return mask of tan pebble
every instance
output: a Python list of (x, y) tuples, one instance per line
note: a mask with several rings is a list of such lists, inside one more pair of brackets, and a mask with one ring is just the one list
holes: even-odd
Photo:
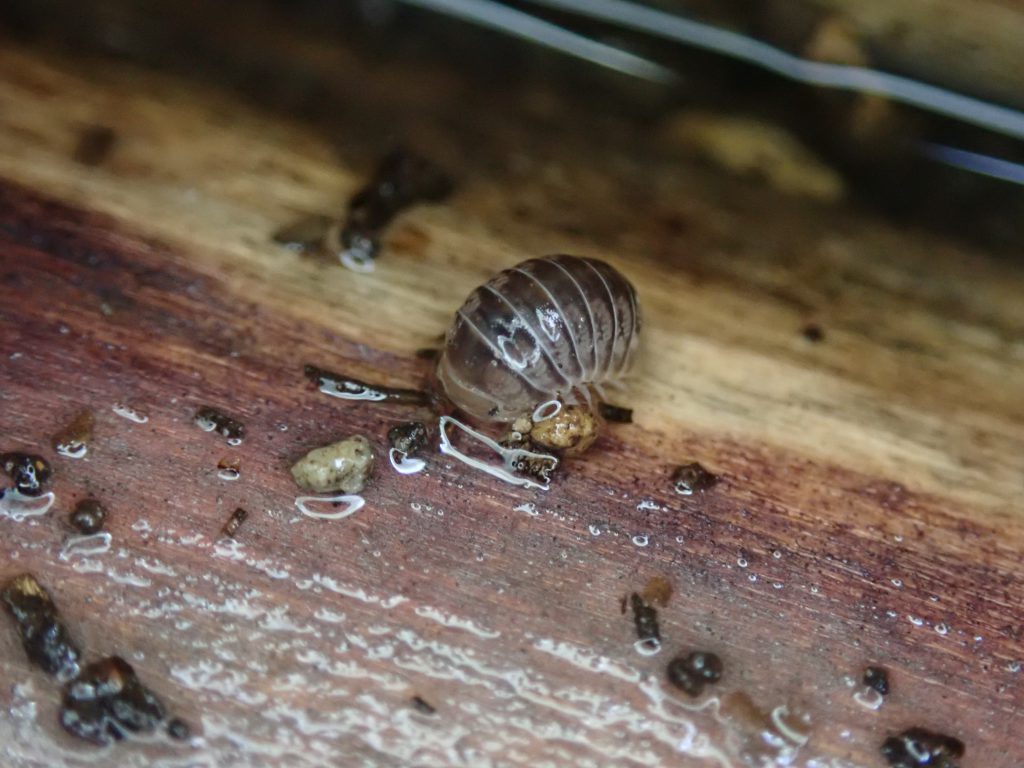
[(337, 492), (358, 493), (362, 490), (374, 464), (374, 452), (369, 442), (365, 437), (357, 435), (323, 447), (312, 450), (292, 466), (291, 473), (299, 487), (318, 493)]
[(576, 456), (586, 451), (597, 437), (599, 429), (599, 421), (588, 408), (581, 406), (563, 406), (559, 412), (552, 417), (535, 423), (529, 435), (531, 441), (534, 445), (548, 450), (558, 451), (567, 456)]

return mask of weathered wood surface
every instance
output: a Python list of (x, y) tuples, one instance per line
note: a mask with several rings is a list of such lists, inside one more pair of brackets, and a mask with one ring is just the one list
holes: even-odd
[[(920, 231), (900, 231), (869, 216), (779, 197), (763, 187), (727, 179), (613, 131), (569, 142), (565, 133), (512, 122), (494, 143), (508, 153), (504, 166), (473, 165), (485, 152), (459, 149), (473, 128), (445, 128), (466, 94), (438, 80), (429, 118), (391, 71), (352, 87), (353, 134), (331, 137), (361, 161), (340, 163), (321, 134), (188, 83), (92, 62), (49, 59), (6, 45), (0, 53), (0, 207), (2, 448), (48, 451), (48, 438), (81, 406), (95, 409), (97, 433), (86, 460), (55, 459), (57, 506), (48, 517), (3, 526), (3, 577), (28, 569), (47, 585), (91, 656), (119, 651), (203, 736), (193, 747), (123, 745), (99, 758), (58, 731), (56, 686), (28, 665), (10, 627), (0, 634), (0, 750), (9, 766), (143, 764), (155, 752), (172, 765), (703, 765), (702, 743), (741, 766), (734, 730), (716, 721), (714, 704), (693, 712), (661, 680), (675, 649), (714, 649), (727, 664), (720, 691), (746, 690), (760, 707), (801, 706), (813, 714), (813, 731), (796, 764), (878, 766), (884, 735), (919, 723), (966, 739), (966, 766), (1009, 767), (1022, 763), (1021, 633), (1024, 461), (1024, 280), (1014, 265)], [(585, 459), (567, 463), (547, 494), (502, 486), (434, 454), (424, 475), (400, 477), (381, 461), (361, 512), (340, 522), (297, 517), (288, 463), (309, 448), (351, 433), (366, 433), (383, 454), (384, 433), (407, 409), (333, 401), (308, 388), (300, 367), (310, 361), (369, 379), (410, 386), (426, 373), (413, 351), (433, 343), (466, 293), (493, 272), (527, 256), (556, 250), (606, 257), (635, 280), (646, 313), (645, 356), (624, 400), (635, 409), (636, 424), (613, 428)], [(385, 115), (426, 152), (454, 165), (463, 185), (449, 204), (410, 212), (393, 230), (375, 273), (366, 276), (298, 257), (270, 243), (269, 234), (299, 212), (334, 212), (387, 146), (366, 136)], [(618, 600), (657, 574), (671, 579), (677, 594), (660, 615), (665, 651), (642, 658)], [(104, 555), (60, 559), (65, 513), (87, 491), (108, 501), (113, 548)], [(895, 691), (877, 713), (858, 706), (845, 682), (869, 661), (890, 667)], [(237, 450), (192, 425), (193, 411), (208, 403), (243, 419), (250, 435)], [(70, 159), (83, 124), (114, 126), (119, 140), (103, 164), (86, 168)], [(672, 466), (697, 460), (723, 476), (704, 496), (678, 497), (668, 483)], [(216, 543), (219, 527), (239, 504), (251, 511), (235, 548)], [(241, 458), (242, 480), (228, 484), (215, 476), (221, 456)], [(133, 424), (110, 411), (120, 401), (149, 413), (147, 424)], [(501, 108), (477, 93), (476, 110), (501, 121)], [(813, 320), (826, 332), (816, 345), (799, 334)], [(416, 693), (438, 709), (428, 717), (409, 706)]]

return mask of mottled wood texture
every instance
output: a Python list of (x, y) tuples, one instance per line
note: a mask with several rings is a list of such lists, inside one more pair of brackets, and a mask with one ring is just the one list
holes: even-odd
[[(5, 43), (0, 53), (0, 266), (5, 289), (0, 311), (0, 448), (49, 451), (48, 438), (82, 406), (96, 411), (96, 435), (86, 460), (55, 459), (57, 504), (49, 516), (21, 523), (1, 519), (4, 577), (28, 569), (48, 587), (91, 656), (117, 651), (205, 737), (192, 748), (124, 745), (102, 759), (118, 765), (143, 764), (153, 751), (174, 765), (703, 765), (691, 727), (741, 766), (732, 737), (710, 709), (686, 711), (660, 680), (675, 649), (713, 649), (726, 663), (720, 691), (744, 690), (766, 710), (785, 703), (807, 707), (815, 724), (797, 765), (877, 766), (883, 736), (918, 723), (965, 739), (968, 766), (1010, 768), (1022, 762), (1021, 632), (1024, 462), (1024, 282), (1018, 266), (923, 231), (898, 229), (866, 213), (787, 199), (756, 183), (733, 180), (581, 114), (552, 119), (547, 101), (506, 102), (461, 88), (455, 75), (424, 71), (413, 84), (394, 70), (361, 71), (353, 60), (334, 61), (349, 116), (332, 136), (244, 106), (222, 92), (124, 67), (37, 55)], [(296, 516), (288, 463), (310, 447), (356, 432), (368, 435), (382, 455), (387, 426), (411, 414), (401, 407), (338, 402), (311, 391), (301, 374), (306, 361), (389, 384), (415, 385), (427, 372), (413, 350), (434, 343), (467, 291), (497, 270), (530, 255), (562, 251), (606, 258), (635, 280), (646, 313), (645, 358), (621, 401), (635, 408), (636, 424), (611, 428), (584, 460), (568, 462), (547, 494), (504, 486), (433, 454), (426, 474), (401, 478), (381, 461), (360, 512), (341, 522)], [(462, 186), (449, 204), (410, 211), (392, 230), (376, 272), (365, 276), (297, 256), (272, 244), (269, 234), (301, 212), (336, 212), (394, 138), (404, 138), (458, 172)], [(10, 766), (86, 765), (97, 758), (55, 727), (56, 686), (30, 667), (6, 623), (0, 633), (0, 753)], [(633, 651), (634, 630), (618, 601), (657, 574), (672, 581), (676, 595), (660, 615), (666, 650), (649, 659)], [(101, 556), (59, 558), (66, 512), (87, 492), (109, 504), (113, 548)], [(894, 693), (877, 713), (860, 707), (843, 681), (870, 661), (890, 667)], [(243, 419), (250, 435), (237, 450), (192, 425), (191, 415), (205, 403)], [(705, 495), (678, 497), (668, 482), (673, 466), (694, 460), (723, 476)], [(91, 167), (71, 159), (83, 125), (114, 127), (118, 137), (108, 157)], [(215, 543), (219, 529), (237, 505), (251, 511), (234, 548)], [(241, 459), (241, 481), (219, 481), (215, 465), (224, 455)], [(129, 402), (150, 416), (141, 426), (111, 413), (115, 402)], [(800, 335), (808, 321), (825, 330), (818, 344)], [(413, 694), (437, 707), (432, 717), (412, 709)], [(456, 119), (471, 107), (478, 122)]]

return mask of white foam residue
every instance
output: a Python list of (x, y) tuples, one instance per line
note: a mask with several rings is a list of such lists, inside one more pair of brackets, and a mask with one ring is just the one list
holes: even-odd
[(608, 675), (617, 679), (632, 683), (640, 682), (641, 675), (638, 670), (601, 655), (567, 642), (563, 642), (548, 638), (540, 638), (533, 642), (533, 648), (563, 660), (581, 669), (600, 674)]
[(158, 560), (145, 557), (139, 557), (135, 559), (135, 565), (151, 573), (169, 576), (177, 576), (176, 572), (170, 567)]
[(110, 533), (104, 531), (93, 534), (69, 537), (65, 542), (59, 557), (63, 560), (68, 560), (71, 556), (94, 555), (106, 553), (110, 548), (112, 537)]
[(291, 574), (286, 567), (269, 559), (260, 560), (253, 558), (247, 558), (244, 563), (253, 569), (264, 573), (272, 579), (285, 579), (289, 578)]
[(312, 578), (313, 582), (331, 591), (369, 604), (378, 605), (382, 608), (389, 609), (408, 601), (406, 597), (399, 595), (394, 595), (386, 597), (382, 597), (370, 594), (360, 587), (341, 584), (331, 578), (315, 573)]
[(202, 659), (191, 665), (176, 665), (169, 668), (170, 675), (186, 687), (198, 691), (210, 691), (227, 696), (235, 696), (241, 689), (243, 685), (249, 681), (249, 676), (243, 671), (226, 669), (223, 663), (206, 659)]
[(246, 556), (244, 551), (245, 545), (241, 542), (235, 539), (222, 538), (213, 545), (213, 555), (215, 556), (237, 561), (240, 560), (245, 560)]
[(21, 522), (28, 518), (43, 515), (51, 508), (55, 501), (55, 495), (52, 491), (38, 496), (28, 496), (13, 488), (7, 488), (0, 491), (0, 518), (8, 518), (15, 522)]
[(319, 607), (313, 616), (318, 620), (336, 624), (345, 622), (346, 616), (342, 613), (336, 613), (324, 607)]
[(500, 637), (500, 632), (486, 629), (481, 627), (471, 620), (462, 618), (452, 615), (447, 615), (435, 608), (428, 606), (420, 606), (415, 609), (416, 615), (433, 620), (447, 627), (452, 627), (464, 630), (479, 637), (489, 639)]

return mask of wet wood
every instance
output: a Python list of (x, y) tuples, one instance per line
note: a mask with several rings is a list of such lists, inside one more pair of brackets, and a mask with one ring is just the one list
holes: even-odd
[[(678, 651), (712, 650), (725, 664), (718, 692), (741, 692), (764, 712), (783, 705), (811, 713), (810, 740), (799, 752), (799, 765), (880, 765), (883, 738), (915, 724), (965, 740), (968, 766), (1019, 766), (1024, 528), (1017, 503), (1024, 483), (1024, 280), (1013, 263), (923, 231), (899, 229), (865, 213), (784, 197), (762, 186), (723, 177), (660, 148), (635, 152), (638, 136), (598, 130), (588, 139), (530, 124), (498, 123), (521, 105), (496, 106), (486, 147), (471, 148), (472, 126), (440, 130), (465, 94), (442, 78), (433, 115), (414, 136), (418, 149), (452, 166), (462, 185), (448, 204), (406, 212), (389, 232), (375, 273), (361, 274), (299, 256), (274, 243), (271, 234), (298, 215), (340, 211), (391, 139), (369, 135), (383, 114), (414, 126), (406, 90), (352, 84), (353, 136), (330, 136), (191, 83), (100, 63), (40, 56), (12, 45), (0, 50), (0, 118), (0, 212), (2, 449), (43, 453), (54, 461), (57, 503), (50, 515), (20, 523), (1, 518), (5, 578), (29, 570), (49, 589), (89, 660), (117, 652), (204, 737), (192, 746), (120, 745), (124, 765), (191, 750), (212, 763), (264, 765), (700, 765), (718, 749), (738, 766), (745, 729), (667, 688), (664, 667)], [(620, 401), (633, 409), (633, 424), (614, 425), (585, 458), (567, 463), (547, 494), (505, 486), (432, 453), (423, 475), (399, 476), (384, 461), (389, 427), (428, 414), (414, 407), (337, 401), (317, 393), (302, 373), (307, 362), (381, 384), (416, 388), (429, 372), (416, 350), (434, 345), (463, 296), (496, 270), (548, 251), (607, 258), (635, 281), (645, 312), (645, 358)], [(57, 729), (57, 685), (30, 667), (11, 627), (0, 633), (0, 738), (10, 765), (84, 764), (96, 757)], [(352, 434), (369, 435), (380, 457), (362, 510), (339, 522), (298, 516), (288, 466), (305, 451)], [(620, 600), (659, 575), (675, 593), (658, 615), (664, 651), (641, 657)], [(113, 547), (106, 554), (60, 557), (66, 513), (85, 495), (104, 502)], [(49, 438), (85, 407), (96, 415), (86, 459), (53, 456)], [(892, 691), (878, 712), (858, 705), (845, 681), (873, 662), (889, 669)], [(204, 404), (222, 409), (245, 424), (246, 440), (234, 449), (192, 423)], [(73, 160), (83, 126), (109, 123), (119, 138), (96, 166)], [(720, 477), (716, 485), (687, 497), (674, 492), (673, 471), (693, 461)], [(238, 506), (250, 512), (233, 543), (218, 540), (223, 523)], [(238, 482), (216, 476), (224, 457), (238, 460)], [(114, 413), (119, 402), (147, 414), (141, 425)]]

